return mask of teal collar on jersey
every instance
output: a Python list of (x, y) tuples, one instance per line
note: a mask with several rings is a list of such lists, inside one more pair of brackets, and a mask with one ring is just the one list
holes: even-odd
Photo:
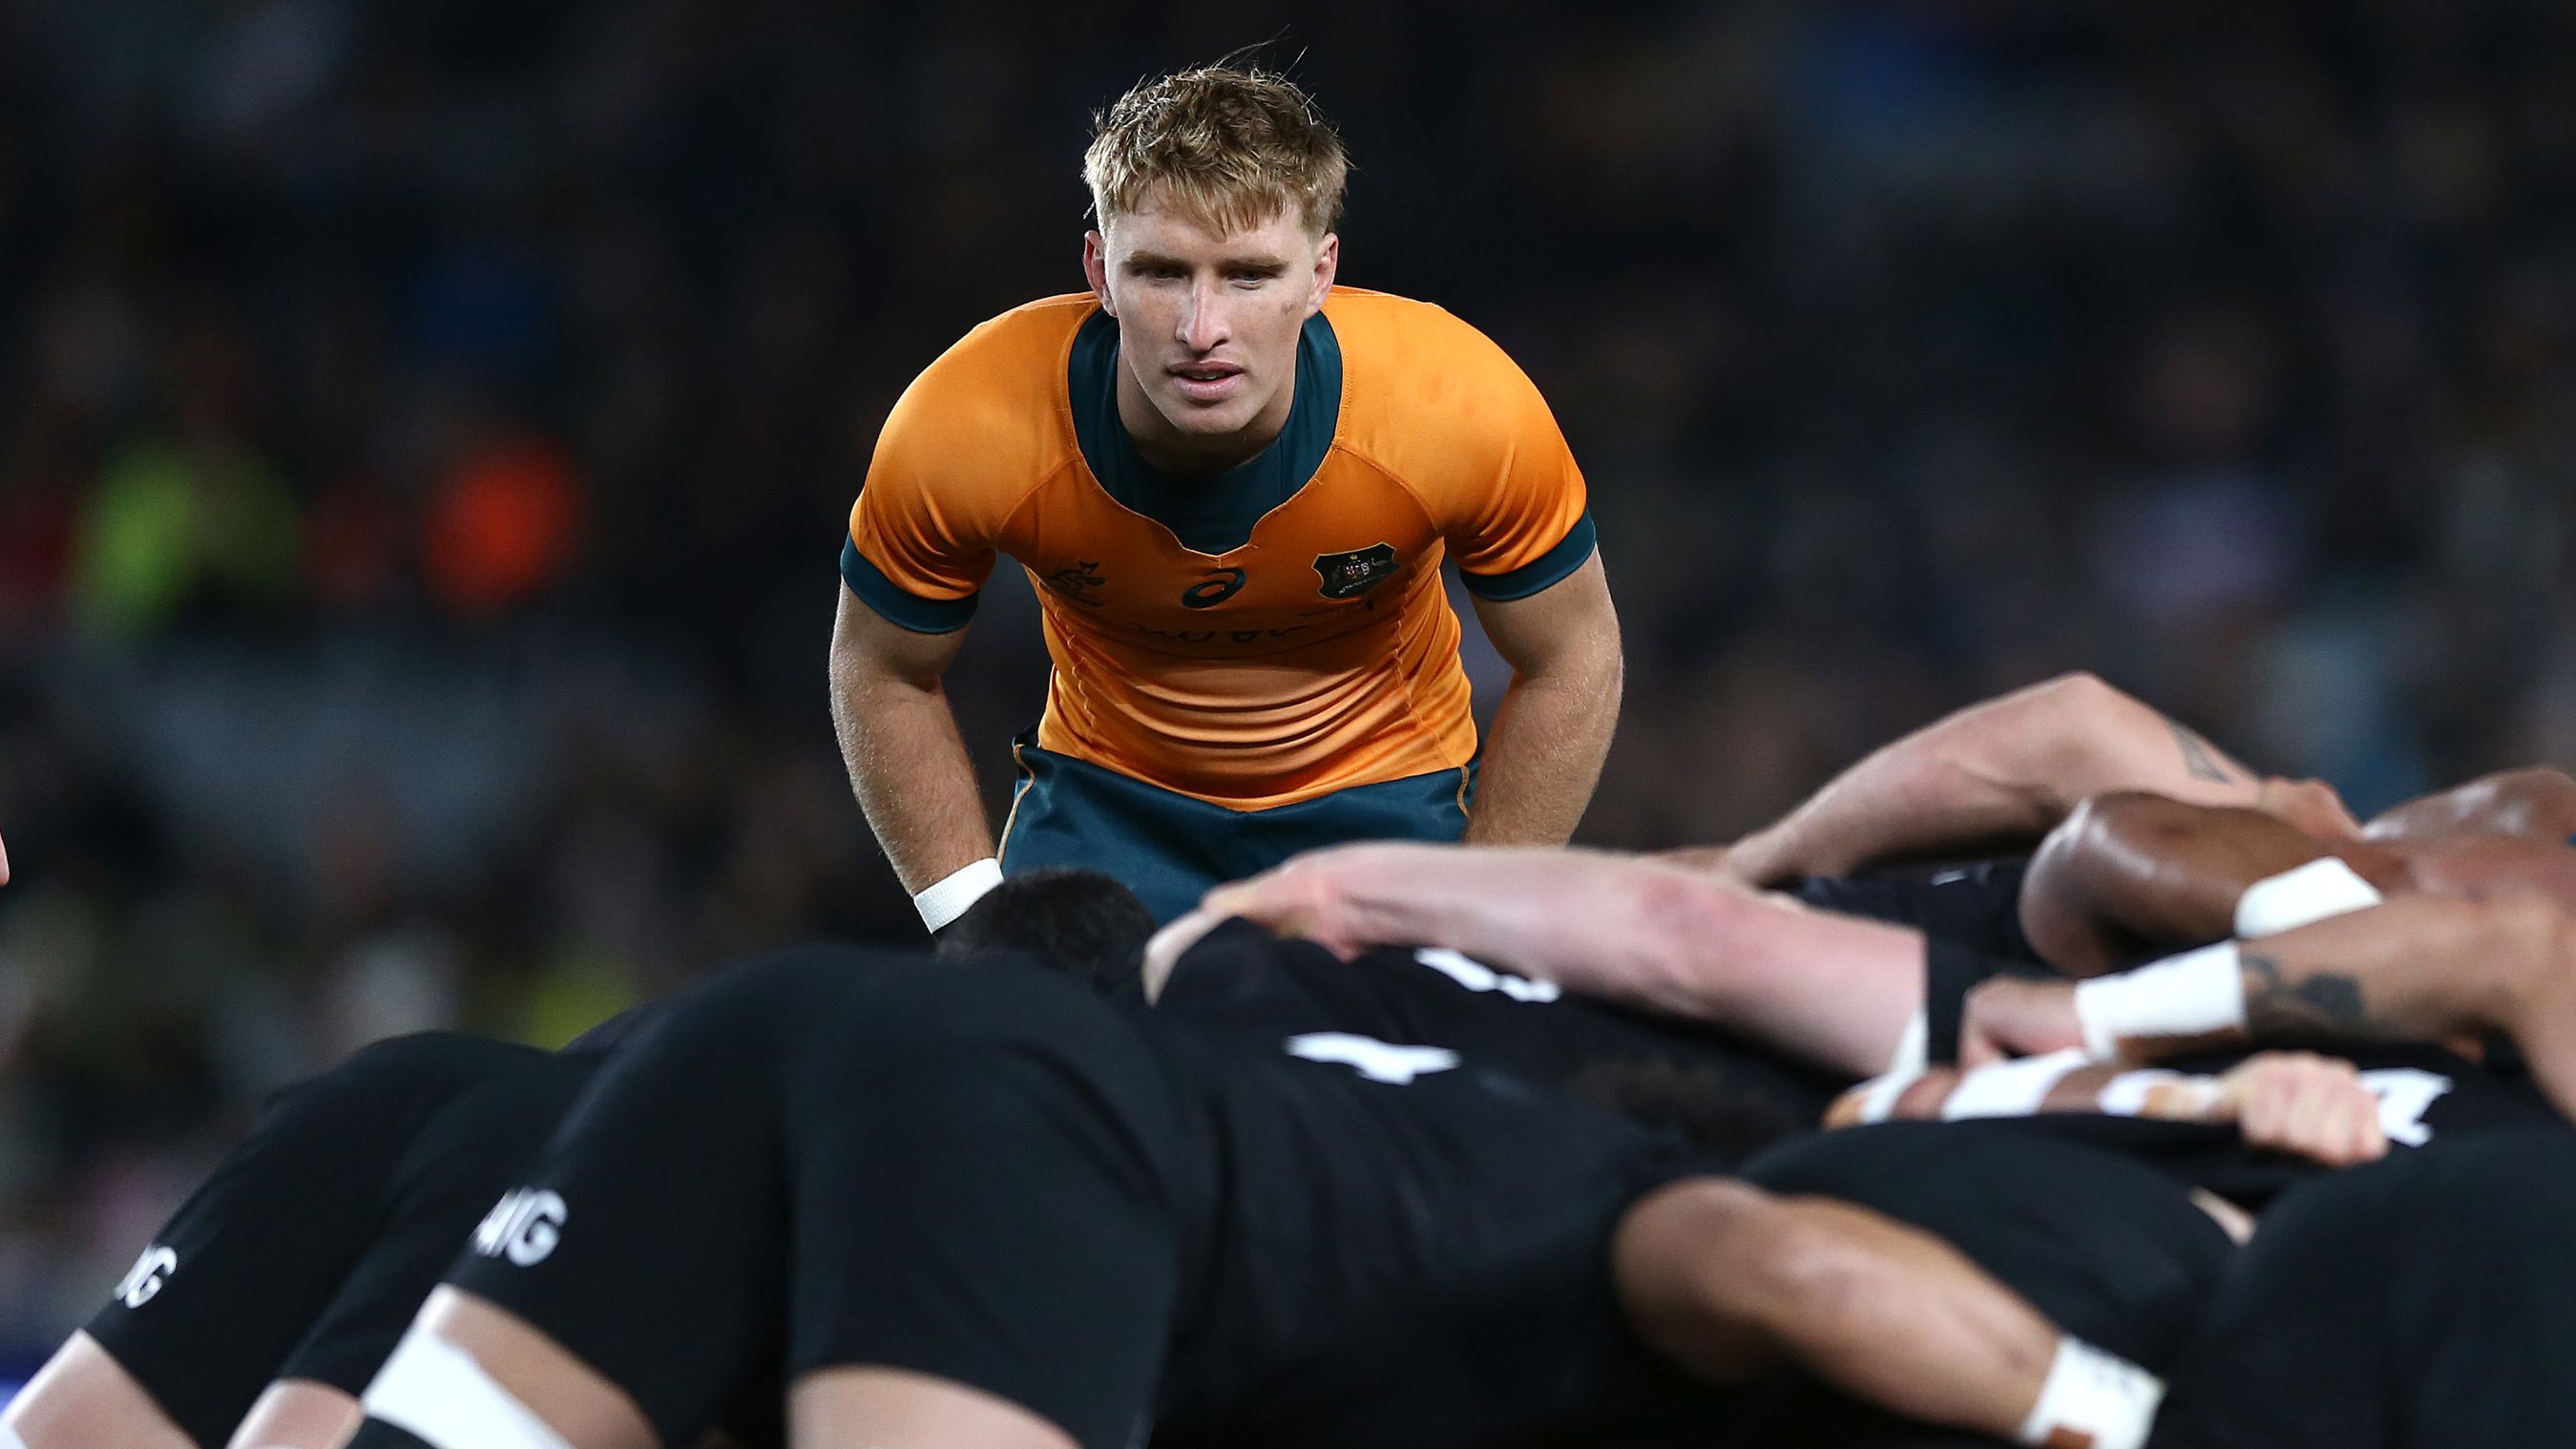
[(1077, 442), (1094, 476), (1117, 503), (1166, 525), (1186, 549), (1217, 556), (1243, 546), (1259, 519), (1295, 494), (1325, 461), (1337, 427), (1342, 394), (1342, 360), (1335, 332), (1320, 311), (1301, 328), (1291, 413), (1279, 436), (1256, 457), (1212, 477), (1177, 481), (1157, 471), (1140, 456), (1117, 414), (1116, 380), (1119, 352), (1116, 320), (1103, 311), (1094, 313), (1079, 330), (1070, 354), (1068, 386)]

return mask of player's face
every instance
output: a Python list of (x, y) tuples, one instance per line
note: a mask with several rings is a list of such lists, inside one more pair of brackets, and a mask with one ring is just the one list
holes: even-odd
[(1119, 325), (1122, 368), (1119, 382), (1121, 418), (1150, 460), (1221, 466), (1257, 451), (1283, 428), (1293, 399), (1297, 346), (1302, 326), (1322, 305), (1337, 265), (1338, 238), (1309, 234), (1291, 207), (1257, 227), (1221, 234), (1148, 196), (1144, 204), (1085, 237), (1085, 265), (1095, 291)]

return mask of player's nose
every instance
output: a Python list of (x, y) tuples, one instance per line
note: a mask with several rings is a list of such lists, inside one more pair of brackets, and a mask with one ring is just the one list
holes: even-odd
[(1226, 324), (1224, 307), (1217, 286), (1208, 282), (1193, 287), (1190, 298), (1179, 316), (1176, 340), (1195, 353), (1208, 353), (1227, 340), (1229, 330)]

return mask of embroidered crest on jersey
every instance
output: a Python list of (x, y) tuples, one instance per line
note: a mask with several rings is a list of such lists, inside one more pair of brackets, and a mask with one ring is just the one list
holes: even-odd
[(1321, 579), (1321, 592), (1325, 598), (1338, 601), (1360, 598), (1400, 571), (1400, 563), (1393, 545), (1384, 542), (1341, 553), (1318, 555), (1312, 562)]
[(1085, 607), (1099, 608), (1103, 601), (1091, 592), (1105, 586), (1105, 580), (1099, 571), (1101, 565), (1096, 561), (1079, 561), (1073, 565), (1056, 570), (1043, 578), (1046, 586), (1057, 594)]

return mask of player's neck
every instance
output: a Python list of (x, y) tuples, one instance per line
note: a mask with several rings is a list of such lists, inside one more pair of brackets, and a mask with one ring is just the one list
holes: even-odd
[(1247, 428), (1228, 433), (1207, 435), (1186, 433), (1172, 426), (1153, 405), (1123, 364), (1116, 372), (1116, 397), (1120, 423), (1142, 460), (1155, 471), (1178, 481), (1211, 477), (1249, 461), (1271, 445), (1284, 429), (1294, 403), (1294, 386), (1282, 387)]

